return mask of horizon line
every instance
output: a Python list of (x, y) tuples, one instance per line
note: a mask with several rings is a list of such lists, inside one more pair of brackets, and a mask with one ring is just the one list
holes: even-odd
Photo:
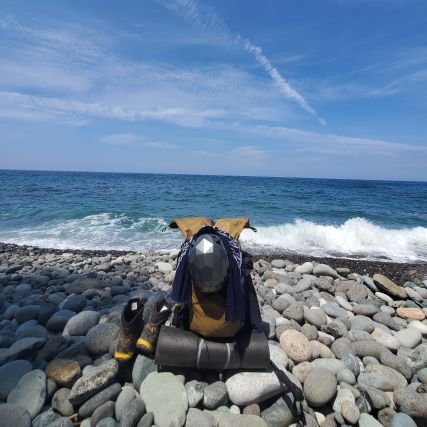
[(46, 172), (65, 173), (69, 173), (118, 174), (150, 175), (169, 175), (209, 177), (219, 177), (242, 178), (267, 178), (290, 179), (305, 179), (330, 180), (353, 181), (387, 182), (396, 182), (419, 183), (427, 183), (427, 180), (394, 179), (374, 179), (352, 178), (339, 178), (317, 177), (316, 176), (310, 177), (284, 176), (270, 175), (248, 175), (212, 174), (190, 173), (166, 172), (146, 172), (124, 171), (98, 171), (76, 170), (66, 170), (44, 169), (28, 169), (6, 168), (0, 168), (0, 172), (8, 171), (19, 172)]

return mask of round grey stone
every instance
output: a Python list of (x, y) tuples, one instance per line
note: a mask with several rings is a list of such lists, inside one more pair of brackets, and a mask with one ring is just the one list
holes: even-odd
[(327, 323), (327, 317), (325, 312), (321, 309), (316, 309), (310, 308), (312, 309), (305, 309), (304, 312), (304, 316), (307, 322), (313, 325), (318, 328), (319, 328)]
[(138, 396), (130, 402), (125, 411), (122, 415), (120, 422), (120, 427), (135, 427), (138, 423), (145, 411), (145, 405), (142, 399)]
[(271, 263), (272, 267), (277, 268), (285, 268), (286, 264), (287, 263), (283, 260), (279, 259), (275, 259), (271, 261)]
[(355, 351), (353, 346), (349, 339), (345, 337), (340, 337), (333, 342), (331, 346), (331, 350), (338, 359), (341, 359), (348, 354), (350, 354), (354, 355)]
[(131, 401), (137, 397), (137, 393), (135, 389), (131, 386), (124, 386), (117, 399), (115, 405), (115, 417), (119, 422), (121, 419), (122, 415), (125, 411), (126, 407)]
[(360, 416), (359, 421), (359, 427), (383, 427), (381, 423), (380, 423), (372, 416), (366, 413), (362, 413)]
[(228, 400), (228, 395), (226, 385), (221, 381), (217, 381), (205, 387), (204, 391), (203, 402), (205, 408), (210, 409), (214, 409), (218, 407), (226, 404)]
[(173, 427), (181, 426), (184, 424), (188, 407), (188, 400), (184, 385), (176, 376), (168, 372), (152, 372), (146, 377), (141, 386), (141, 396), (146, 406), (148, 412), (153, 412), (156, 425), (167, 425)]
[(15, 318), (17, 322), (21, 324), (29, 320), (37, 319), (40, 310), (40, 306), (38, 305), (29, 305), (18, 308), (15, 313)]
[(142, 383), (148, 374), (157, 370), (157, 366), (154, 360), (143, 355), (138, 355), (134, 363), (132, 371), (132, 381), (136, 390), (140, 389)]
[(71, 336), (82, 336), (86, 335), (91, 328), (98, 324), (100, 317), (100, 313), (93, 311), (87, 311), (81, 312), (69, 319), (63, 331), (67, 333)]
[(33, 370), (24, 375), (19, 381), (12, 391), (8, 394), (7, 403), (20, 405), (26, 409), (32, 418), (34, 418), (38, 415), (46, 400), (47, 388), (47, 381), (46, 374), (40, 370)]
[(103, 324), (100, 324), (93, 327), (89, 330), (86, 336), (86, 348), (91, 354), (100, 355), (108, 353), (110, 344), (116, 339), (120, 331), (120, 327), (114, 323), (107, 323)]
[(92, 416), (93, 412), (101, 405), (110, 400), (115, 400), (119, 395), (121, 391), (121, 386), (118, 382), (112, 385), (101, 391), (94, 396), (88, 400), (80, 407), (78, 411), (80, 418), (84, 419)]
[(55, 393), (52, 398), (51, 405), (53, 409), (59, 413), (64, 416), (71, 416), (75, 411), (73, 406), (69, 400), (70, 389), (64, 388), (59, 388)]
[(207, 383), (202, 382), (195, 380), (193, 380), (186, 383), (185, 387), (187, 394), (189, 405), (190, 408), (194, 408), (202, 401), (204, 394), (204, 390), (207, 384)]
[(391, 421), (390, 427), (417, 427), (417, 425), (413, 419), (408, 415), (404, 413), (396, 413), (393, 417)]
[(24, 407), (17, 405), (7, 403), (9, 404), (0, 404), (0, 418), (2, 421), (2, 427), (32, 427), (31, 417)]
[(344, 382), (348, 384), (352, 385), (356, 384), (356, 378), (352, 371), (349, 369), (343, 369), (337, 373), (337, 379), (338, 383)]
[(337, 381), (334, 374), (329, 370), (321, 368), (313, 368), (307, 377), (304, 383), (304, 395), (309, 405), (313, 407), (320, 407), (326, 404), (335, 396), (337, 384)]
[(108, 418), (112, 419), (114, 421), (114, 425), (116, 425), (114, 418), (115, 404), (113, 401), (107, 401), (94, 410), (93, 414), (92, 414), (90, 419), (91, 427), (99, 426), (100, 421), (105, 419)]
[(10, 392), (17, 384), (22, 377), (33, 369), (31, 363), (25, 360), (17, 360), (8, 363), (0, 367), (0, 400), (5, 401)]
[(87, 301), (86, 297), (82, 295), (73, 295), (75, 296), (70, 296), (64, 303), (62, 307), (63, 310), (70, 310), (75, 312), (78, 313), (86, 307)]

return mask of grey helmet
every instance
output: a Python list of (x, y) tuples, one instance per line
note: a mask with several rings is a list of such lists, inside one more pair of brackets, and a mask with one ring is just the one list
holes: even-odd
[(226, 250), (220, 238), (214, 234), (202, 234), (191, 242), (188, 257), (188, 267), (194, 285), (203, 292), (215, 292), (221, 289), (224, 282), (228, 274), (229, 262)]

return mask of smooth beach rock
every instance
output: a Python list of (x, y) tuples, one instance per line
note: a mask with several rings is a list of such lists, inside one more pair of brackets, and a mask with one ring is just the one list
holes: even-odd
[(419, 308), (415, 308), (399, 307), (396, 312), (398, 316), (404, 319), (415, 320), (421, 321), (425, 319), (426, 317), (425, 313)]
[(359, 421), (359, 427), (383, 427), (381, 423), (377, 421), (374, 417), (366, 413), (362, 413), (360, 416)]
[(204, 389), (203, 402), (204, 407), (208, 409), (214, 409), (218, 407), (227, 403), (228, 399), (227, 386), (221, 381), (217, 381), (208, 385)]
[(135, 360), (132, 371), (132, 381), (134, 385), (136, 390), (139, 390), (141, 385), (143, 381), (147, 376), (149, 374), (157, 370), (157, 366), (154, 360), (143, 355), (139, 354)]
[(91, 328), (98, 324), (100, 317), (100, 313), (93, 311), (83, 311), (70, 318), (67, 323), (64, 329), (64, 333), (66, 333), (71, 336), (82, 336), (86, 335)]
[[(138, 423), (145, 411), (145, 405), (143, 401), (140, 396), (135, 397), (126, 408), (126, 411), (122, 415), (120, 422), (120, 427), (132, 427), (138, 424)], [(161, 425), (160, 423), (157, 424)]]
[(46, 369), (47, 376), (60, 386), (70, 386), (81, 376), (81, 371), (79, 363), (73, 360), (59, 359), (53, 359), (48, 365)]
[(395, 331), (399, 331), (401, 328), (399, 324), (389, 315), (381, 311), (380, 311), (373, 316), (373, 320), (386, 326), (391, 329)]
[(37, 319), (40, 310), (40, 306), (38, 305), (27, 305), (17, 309), (15, 312), (15, 318), (17, 322), (21, 324), (29, 320)]
[(400, 344), (396, 337), (393, 336), (385, 332), (381, 329), (377, 328), (375, 328), (371, 335), (374, 337), (377, 342), (383, 345), (387, 348), (394, 351), (397, 351), (400, 346)]
[(107, 386), (117, 375), (119, 367), (116, 360), (112, 359), (95, 368), (88, 374), (78, 379), (72, 388), (69, 399), (75, 405), (82, 403)]
[(413, 371), (417, 371), (423, 368), (427, 367), (427, 344), (419, 344), (416, 348), (409, 352), (405, 359), (406, 362)]
[(273, 404), (262, 411), (261, 414), (262, 420), (266, 423), (266, 427), (275, 426), (290, 426), (295, 420), (293, 413), (292, 403), (280, 396)]
[(295, 273), (304, 274), (311, 274), (313, 271), (314, 267), (312, 263), (310, 262), (306, 262), (301, 265), (298, 265), (294, 270)]
[(419, 344), (421, 343), (422, 339), (422, 335), (417, 328), (408, 327), (407, 329), (404, 329), (396, 333), (394, 337), (399, 343), (402, 346), (413, 349), (414, 348)]
[(115, 405), (115, 416), (118, 421), (120, 421), (122, 415), (125, 410), (127, 405), (134, 399), (137, 397), (137, 393), (135, 389), (131, 386), (127, 385), (125, 385), (122, 389), (116, 400)]
[(193, 408), (197, 406), (203, 399), (204, 394), (204, 390), (207, 385), (207, 383), (195, 380), (194, 380), (187, 382), (185, 385), (185, 389), (186, 389), (189, 406), (191, 408)]
[(90, 417), (95, 410), (95, 409), (109, 400), (114, 401), (119, 395), (121, 391), (121, 386), (118, 382), (101, 391), (81, 405), (78, 411), (79, 415), (82, 419)]
[(8, 363), (0, 367), (0, 400), (6, 401), (7, 397), (10, 392), (17, 384), (22, 377), (33, 369), (31, 363), (25, 360), (17, 360)]
[(386, 378), (391, 384), (394, 391), (401, 388), (405, 388), (407, 385), (407, 381), (403, 375), (395, 370), (389, 367), (378, 364), (371, 364), (365, 367), (365, 373), (369, 373), (376, 374), (377, 376)]
[(276, 374), (273, 372), (239, 372), (232, 376), (225, 382), (230, 401), (234, 404), (240, 406), (245, 406), (254, 403), (258, 403), (266, 400), (280, 393), (284, 388), (277, 378)]
[(333, 268), (326, 264), (317, 264), (314, 268), (312, 274), (316, 276), (329, 276), (334, 278), (338, 278), (339, 276), (337, 272)]
[(312, 367), (315, 368), (321, 368), (326, 369), (333, 373), (335, 375), (341, 370), (346, 368), (346, 367), (343, 361), (336, 359), (329, 359), (323, 358), (321, 359), (316, 359), (311, 362)]
[(312, 349), (312, 358), (314, 359), (319, 357), (322, 358), (335, 358), (334, 354), (327, 346), (322, 343), (318, 341), (313, 340), (309, 342)]
[(319, 308), (313, 308), (309, 309), (305, 307), (304, 308), (303, 313), (306, 321), (311, 324), (318, 328), (319, 328), (327, 323), (327, 316), (325, 312), (321, 309)]
[(251, 415), (236, 415), (232, 413), (223, 411), (208, 411), (209, 415), (211, 415), (214, 420), (215, 424), (222, 427), (245, 427), (249, 426), (258, 427), (268, 427), (265, 421), (259, 417)]
[(275, 268), (285, 268), (286, 266), (286, 262), (283, 260), (279, 259), (275, 259), (271, 261), (271, 266)]
[[(359, 385), (364, 385), (368, 386), (384, 391), (393, 391), (393, 386), (389, 380), (385, 377), (376, 373), (363, 373), (359, 374), (357, 381)], [(379, 365), (372, 365), (375, 366), (381, 366)]]
[(55, 393), (52, 398), (51, 407), (57, 412), (64, 416), (70, 416), (75, 413), (74, 407), (69, 399), (70, 393), (70, 389), (66, 388), (59, 388)]
[(98, 406), (100, 407), (96, 408), (90, 418), (90, 427), (94, 427), (98, 426), (100, 421), (109, 418), (114, 422), (114, 426), (116, 426), (116, 423), (114, 419), (114, 413), (115, 403), (112, 401), (108, 401)]
[(344, 369), (340, 371), (339, 371), (336, 376), (338, 384), (343, 382), (347, 384), (354, 385), (356, 384), (356, 378), (353, 372), (349, 369)]
[(335, 302), (330, 302), (332, 303), (328, 303), (321, 305), (321, 309), (329, 316), (334, 318), (343, 317), (343, 318), (347, 317), (347, 312)]
[(389, 294), (400, 299), (406, 299), (407, 297), (406, 291), (385, 276), (381, 274), (376, 274), (373, 276), (373, 280), (377, 287)]
[(19, 405), (11, 404), (0, 404), (0, 415), (1, 423), (2, 427), (32, 427), (31, 417), (25, 408)]
[(75, 295), (68, 297), (60, 309), (73, 311), (76, 313), (80, 312), (86, 305), (87, 304), (87, 300), (85, 296), (81, 295)]
[(309, 360), (311, 357), (312, 352), (310, 344), (308, 340), (304, 335), (297, 331), (293, 330), (286, 330), (281, 334), (280, 339), (280, 343), (283, 349), (286, 353), (290, 359), (297, 363), (303, 362)]
[(301, 304), (297, 302), (296, 303), (292, 303), (283, 313), (283, 317), (284, 317), (290, 320), (294, 320), (299, 323), (303, 320), (304, 316), (303, 308), (302, 304)]
[(396, 390), (394, 393), (394, 402), (396, 406), (396, 409), (407, 414), (412, 417), (417, 418), (421, 418), (427, 421), (427, 393), (418, 393), (414, 390), (408, 387), (409, 388)]
[(184, 385), (177, 377), (170, 373), (166, 372), (159, 373), (153, 372), (146, 377), (141, 386), (141, 396), (146, 406), (147, 412), (153, 412), (155, 423), (160, 426), (180, 427), (184, 425), (188, 406), (187, 396)]
[(33, 427), (44, 427), (48, 425), (58, 418), (58, 414), (54, 412), (53, 408), (51, 406), (48, 410), (43, 412), (36, 417), (33, 421)]
[(337, 359), (342, 359), (345, 355), (350, 354), (354, 355), (355, 351), (353, 346), (349, 339), (345, 337), (340, 337), (333, 342), (331, 346), (331, 350)]
[(120, 327), (116, 324), (112, 323), (103, 323), (105, 324), (100, 324), (93, 327), (89, 330), (86, 336), (86, 347), (88, 351), (92, 354), (96, 355), (100, 355), (108, 353), (110, 344), (117, 338), (120, 331)]
[(350, 319), (351, 325), (351, 330), (359, 330), (364, 331), (370, 333), (372, 333), (375, 328), (375, 326), (372, 320), (368, 317), (361, 315), (357, 315)]
[(366, 397), (369, 403), (369, 405), (378, 410), (391, 406), (391, 401), (388, 395), (384, 392), (375, 388), (365, 385), (359, 383), (358, 387), (363, 393)]
[(310, 362), (302, 362), (292, 368), (292, 373), (298, 380), (301, 384), (303, 384), (310, 371), (314, 368), (313, 367)]
[(391, 420), (390, 427), (417, 427), (417, 425), (413, 419), (408, 415), (404, 413), (395, 413)]
[(417, 320), (414, 320), (409, 323), (408, 327), (411, 327), (417, 329), (423, 336), (427, 336), (427, 324)]
[(194, 408), (190, 408), (187, 414), (186, 422), (185, 427), (214, 427), (216, 424), (216, 422), (212, 415), (211, 415), (206, 412)]
[(304, 383), (304, 395), (309, 405), (313, 407), (321, 407), (330, 401), (334, 396), (336, 392), (337, 382), (334, 374), (329, 370), (322, 368), (313, 368), (309, 373)]
[(42, 338), (27, 337), (21, 339), (17, 341), (8, 349), (0, 353), (0, 365), (18, 359), (22, 357), (26, 357), (33, 354), (42, 347), (46, 343), (46, 339)]
[(12, 404), (19, 405), (25, 408), (33, 419), (38, 414), (45, 403), (47, 391), (46, 374), (40, 370), (34, 370), (29, 372), (22, 377), (14, 388), (9, 394), (7, 399), (7, 403)]

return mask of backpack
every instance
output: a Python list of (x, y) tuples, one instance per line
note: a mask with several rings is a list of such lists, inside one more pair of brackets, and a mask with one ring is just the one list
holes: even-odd
[[(178, 257), (177, 272), (174, 280), (171, 297), (181, 303), (175, 323), (180, 327), (191, 330), (202, 336), (212, 338), (226, 338), (233, 337), (244, 327), (259, 327), (261, 320), (258, 304), (250, 275), (252, 268), (252, 260), (250, 254), (242, 250), (238, 240), (243, 229), (248, 228), (255, 229), (250, 226), (248, 218), (227, 218), (214, 221), (204, 217), (196, 217), (192, 218), (178, 218), (171, 221), (170, 228), (179, 228), (185, 239)], [(186, 257), (191, 240), (204, 233), (213, 233), (219, 235), (226, 247), (231, 267), (229, 273), (226, 295), (217, 294), (213, 295), (204, 295), (196, 291), (189, 277), (186, 265)]]

